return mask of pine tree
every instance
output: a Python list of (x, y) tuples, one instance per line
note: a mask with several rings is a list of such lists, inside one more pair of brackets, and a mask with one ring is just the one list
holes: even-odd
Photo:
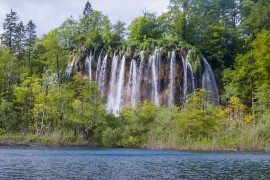
[(30, 20), (27, 25), (26, 28), (26, 38), (25, 42), (27, 50), (28, 60), (28, 62), (31, 70), (31, 56), (33, 51), (34, 45), (35, 47), (36, 37), (37, 37), (36, 34), (36, 25), (32, 22), (34, 21)]
[(22, 58), (23, 53), (25, 50), (25, 28), (22, 21), (17, 25), (16, 30), (16, 31), (14, 39), (14, 52), (16, 56), (17, 54), (18, 59), (21, 60)]
[(8, 47), (13, 51), (14, 42), (14, 38), (16, 31), (17, 26), (17, 22), (19, 19), (19, 17), (16, 12), (11, 10), (11, 12), (10, 13), (6, 15), (6, 19), (4, 21), (3, 27), (5, 32), (2, 35), (2, 44), (7, 47)]
[(91, 4), (88, 0), (87, 2), (84, 9), (83, 13), (83, 17), (85, 18), (89, 18), (92, 13), (93, 13), (93, 9)]
[(89, 31), (91, 22), (90, 19), (90, 17), (94, 11), (92, 8), (92, 7), (89, 1), (88, 0), (84, 8), (82, 21), (83, 29), (87, 32)]

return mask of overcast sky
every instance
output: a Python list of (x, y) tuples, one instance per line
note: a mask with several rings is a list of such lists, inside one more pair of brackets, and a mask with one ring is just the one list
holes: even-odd
[[(25, 24), (31, 19), (33, 20), (37, 27), (37, 32), (39, 36), (48, 32), (52, 29), (58, 27), (64, 21), (72, 15), (76, 20), (82, 14), (84, 6), (88, 0), (0, 0), (0, 33), (4, 32), (3, 31), (3, 21), (5, 18), (7, 13), (12, 9), (17, 12), (20, 18)], [(125, 23), (129, 24), (134, 18), (142, 15), (144, 11), (155, 12), (159, 15), (163, 12), (166, 12), (170, 0), (89, 0), (94, 10), (102, 11), (104, 15), (108, 15), (113, 24), (115, 22), (118, 20), (124, 21)]]

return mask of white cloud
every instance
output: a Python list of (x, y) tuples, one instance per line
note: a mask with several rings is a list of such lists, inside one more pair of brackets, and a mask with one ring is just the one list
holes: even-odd
[[(21, 20), (26, 24), (31, 18), (37, 26), (37, 29), (39, 36), (48, 32), (52, 29), (57, 27), (61, 25), (61, 23), (72, 15), (73, 17), (78, 18), (82, 13), (85, 4), (87, 0), (0, 0), (0, 27), (0, 33), (4, 32), (2, 26), (7, 13), (12, 9), (17, 12)], [(166, 11), (170, 0), (89, 0), (95, 10), (101, 11), (108, 16), (113, 23), (119, 20), (123, 21), (129, 24), (134, 18), (142, 15), (143, 11), (156, 12), (159, 14)]]

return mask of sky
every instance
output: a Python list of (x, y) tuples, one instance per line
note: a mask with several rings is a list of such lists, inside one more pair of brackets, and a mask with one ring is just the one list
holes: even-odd
[[(82, 13), (87, 0), (0, 0), (0, 33), (3, 33), (3, 23), (7, 13), (11, 10), (16, 11), (20, 18), (25, 24), (31, 19), (36, 24), (37, 28), (37, 34), (40, 36), (47, 33), (54, 28), (58, 27), (68, 18), (72, 16), (77, 20)], [(160, 16), (162, 12), (166, 12), (169, 4), (169, 0), (89, 0), (94, 10), (102, 11), (103, 14), (108, 15), (112, 23), (115, 23), (118, 19), (126, 23), (126, 24), (130, 24), (133, 19), (142, 15), (144, 11), (155, 12)]]

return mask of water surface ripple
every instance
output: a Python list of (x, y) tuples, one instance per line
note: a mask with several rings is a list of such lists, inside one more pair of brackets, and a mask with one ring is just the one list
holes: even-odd
[(182, 179), (270, 179), (270, 154), (264, 153), (224, 153), (177, 151), (153, 150), (125, 149), (104, 149), (82, 148), (56, 148), (34, 147), (0, 147), (0, 179), (92, 179)]

